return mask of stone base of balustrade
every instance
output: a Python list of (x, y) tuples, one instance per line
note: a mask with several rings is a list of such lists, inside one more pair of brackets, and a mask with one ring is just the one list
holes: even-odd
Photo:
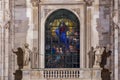
[(88, 68), (83, 69), (79, 68), (75, 69), (71, 68), (73, 69), (67, 69), (69, 68), (65, 69), (64, 68), (62, 69), (23, 69), (22, 72), (22, 80), (102, 80), (101, 77), (101, 69), (99, 68), (90, 68), (92, 69)]

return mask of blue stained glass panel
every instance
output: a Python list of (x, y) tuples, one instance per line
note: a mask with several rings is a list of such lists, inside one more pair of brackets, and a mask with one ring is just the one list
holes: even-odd
[(59, 9), (61, 10), (58, 10), (54, 12), (47, 18), (45, 26), (45, 67), (48, 68), (79, 68), (80, 66), (80, 26), (79, 21), (75, 14), (68, 10), (63, 9)]

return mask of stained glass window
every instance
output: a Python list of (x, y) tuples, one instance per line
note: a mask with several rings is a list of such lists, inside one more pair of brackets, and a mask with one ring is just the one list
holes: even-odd
[(45, 25), (45, 67), (48, 68), (79, 68), (80, 66), (80, 36), (79, 21), (75, 14), (74, 15), (71, 11), (63, 9), (59, 9), (61, 10), (58, 10), (52, 13), (47, 19)]

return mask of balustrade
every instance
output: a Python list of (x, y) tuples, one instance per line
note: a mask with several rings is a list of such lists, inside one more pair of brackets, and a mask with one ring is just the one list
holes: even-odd
[(78, 79), (87, 80), (92, 80), (90, 79), (95, 80), (101, 80), (101, 69), (99, 68), (83, 68), (85, 69), (77, 68), (55, 68), (49, 69), (51, 68), (47, 69), (49, 68), (45, 69), (47, 68), (43, 69), (35, 70), (37, 69), (27, 70), (23, 70), (23, 80), (25, 80), (29, 78), (29, 80), (33, 80), (37, 78), (40, 80), (41, 78), (41, 80), (45, 79), (46, 80), (46, 79), (50, 80), (65, 79), (63, 80), (67, 79), (71, 79), (74, 80)]

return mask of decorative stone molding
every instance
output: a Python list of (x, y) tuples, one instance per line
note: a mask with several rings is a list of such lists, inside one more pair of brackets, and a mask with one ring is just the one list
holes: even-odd
[(44, 9), (45, 16), (47, 16), (48, 13), (54, 9)]
[(37, 7), (40, 1), (41, 0), (31, 0), (32, 5), (33, 7)]
[(86, 2), (87, 6), (91, 6), (94, 1), (95, 0), (83, 0)]
[(75, 9), (71, 9), (74, 11), (80, 16), (80, 8), (73, 8)]
[(115, 26), (114, 25), (114, 29), (119, 29), (120, 28), (119, 24), (120, 24), (118, 20), (119, 15), (118, 12), (120, 11), (116, 10), (113, 12), (113, 16), (112, 21), (113, 22)]
[(69, 69), (65, 68), (67, 69), (62, 69), (58, 68), (56, 69), (52, 68), (54, 69), (46, 69), (32, 70), (22, 70), (23, 72), (23, 79), (21, 80), (28, 80), (26, 79), (31, 80), (69, 80), (67, 79), (72, 80), (101, 80), (101, 69), (100, 68), (96, 68), (86, 69), (88, 68), (85, 69), (81, 68), (71, 69), (67, 68)]

